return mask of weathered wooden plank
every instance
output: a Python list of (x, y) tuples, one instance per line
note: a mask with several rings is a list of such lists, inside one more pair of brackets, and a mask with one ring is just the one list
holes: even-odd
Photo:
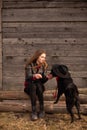
[(87, 34), (87, 25), (86, 27), (87, 23), (85, 22), (46, 22), (48, 23), (44, 22), (46, 23), (41, 24), (43, 23), (28, 23), (30, 24), (24, 23), (6, 23), (8, 24), (4, 23), (3, 26), (3, 37), (11, 38), (12, 37), (29, 37), (27, 38), (32, 37), (36, 38), (40, 37), (43, 38), (45, 37), (50, 38), (54, 37), (52, 38), (69, 38), (73, 37), (71, 38), (76, 38), (80, 37), (85, 38)]
[[(87, 57), (71, 57), (73, 58), (69, 57), (53, 57), (52, 56), (51, 61), (54, 61), (54, 63), (67, 64), (67, 63), (70, 64), (74, 64), (78, 65), (84, 63), (82, 64), (87, 64)], [(73, 51), (72, 52), (73, 54)]]
[[(82, 89), (87, 88), (87, 76), (85, 77), (72, 77), (74, 82), (77, 86), (79, 88), (84, 88)], [(57, 83), (55, 78), (54, 78), (50, 80), (48, 80), (45, 84), (46, 90), (54, 90), (55, 89), (56, 91)], [(77, 71), (76, 73), (78, 73)], [(5, 79), (6, 79), (6, 78), (5, 77)]]
[[(17, 103), (18, 100), (23, 101), (21, 100), (25, 101), (23, 100), (29, 100), (30, 102), (30, 99), (28, 95), (27, 95), (23, 92), (13, 91), (15, 92), (10, 91), (6, 92), (5, 90), (4, 92), (0, 92), (1, 96), (0, 94), (0, 99), (3, 101), (7, 100), (5, 101), (9, 100), (13, 100), (13, 102), (16, 101)], [(55, 100), (52, 94), (46, 94), (45, 92), (44, 97), (44, 101), (51, 101), (52, 102), (53, 101), (54, 103)], [(82, 104), (86, 104), (87, 102), (87, 95), (81, 94), (79, 94), (80, 98), (80, 103)], [(60, 102), (61, 101), (65, 102), (65, 96), (64, 95), (62, 96), (61, 97), (59, 101)], [(5, 91), (5, 95), (4, 93)], [(20, 97), (20, 95), (21, 95), (21, 96)]]
[[(87, 50), (75, 50), (73, 54), (72, 51), (66, 50), (64, 51), (63, 49), (61, 52), (61, 48), (60, 50), (57, 51), (57, 50), (54, 52), (52, 52), (52, 57), (56, 57), (60, 56), (60, 57), (64, 56), (71, 57), (76, 56), (77, 57), (82, 56), (83, 57), (87, 56)], [(3, 50), (4, 50), (4, 56), (22, 56), (26, 55), (27, 57), (28, 53), (24, 48), (21, 47), (17, 48), (16, 47), (17, 46), (12, 46), (16, 48), (13, 49), (15, 50), (8, 51), (11, 49), (11, 45), (10, 47), (8, 46), (6, 46), (10, 48), (9, 49), (5, 48), (6, 47), (5, 45)], [(49, 50), (47, 49), (44, 50), (48, 51), (48, 55), (49, 54)], [(30, 51), (29, 54), (30, 56)], [(50, 45), (50, 47), (51, 47), (51, 46)], [(20, 51), (19, 52), (19, 50), (20, 50)], [(54, 50), (53, 49), (53, 51), (54, 51)], [(16, 53), (15, 54), (15, 52), (16, 52)]]
[[(60, 104), (60, 103), (56, 105), (49, 103), (45, 106), (45, 111), (49, 113), (67, 113), (67, 110), (65, 105), (64, 104)], [(83, 114), (87, 114), (87, 104), (81, 104), (80, 109), (80, 113)], [(76, 109), (74, 107), (73, 112), (76, 113), (77, 113)]]
[(76, 77), (77, 78), (73, 77), (74, 82), (77, 86), (81, 88), (82, 87), (83, 89), (82, 85), (83, 86), (87, 87), (87, 76), (85, 77), (80, 78)]
[(15, 90), (19, 91), (24, 89), (24, 77), (3, 77), (3, 90), (8, 90), (13, 91), (11, 90), (15, 91)]
[[(83, 64), (82, 63), (86, 65), (87, 63), (87, 57), (80, 57), (82, 58), (78, 57), (57, 57), (59, 58), (55, 57), (50, 59), (52, 60), (51, 61), (53, 61), (53, 64), (58, 63), (61, 64), (66, 64), (64, 65), (69, 64), (73, 64), (71, 65), (75, 64), (78, 68), (79, 64)], [(50, 61), (51, 64), (52, 66), (52, 63)], [(73, 52), (72, 51), (72, 53), (73, 53)], [(49, 63), (49, 62), (48, 61), (48, 63)]]
[(24, 0), (26, 1), (21, 0), (23, 1), (17, 0), (18, 1), (14, 0), (11, 1), (7, 0), (9, 1), (5, 0), (3, 2), (3, 8), (39, 8), (37, 7), (41, 8), (39, 7), (49, 8), (53, 8), (68, 7), (70, 8), (75, 7), (77, 8), (82, 7), (87, 7), (86, 1), (75, 0), (73, 1), (74, 0), (70, 1), (64, 0), (63, 2), (58, 0), (57, 1), (53, 0), (50, 1), (46, 0), (40, 0), (42, 1), (38, 0), (40, 1), (32, 0), (34, 1), (28, 0)]
[[(4, 63), (3, 68), (4, 66), (3, 75), (10, 76), (8, 75), (12, 75), (16, 76), (23, 75), (23, 73), (25, 61), (23, 61), (27, 58), (23, 59), (25, 58), (18, 56), (20, 57), (16, 56), (18, 57), (12, 56), (7, 56), (7, 57), (3, 59)], [(73, 66), (74, 65), (76, 69), (76, 67), (79, 68), (79, 65), (82, 65), (82, 68), (84, 68), (84, 70), (86, 70), (85, 69), (87, 65), (87, 58), (85, 57), (80, 58), (82, 57), (59, 57), (57, 61), (57, 57), (56, 59), (52, 58), (50, 59), (52, 60), (49, 62), (47, 63), (51, 63), (50, 64), (50, 68), (47, 68), (50, 70), (52, 64), (56, 64), (56, 63), (61, 64), (69, 65)], [(87, 71), (83, 71), (83, 70), (80, 70), (75, 72), (78, 74), (71, 73), (74, 75), (72, 76), (78, 77), (76, 76), (81, 76), (85, 77), (86, 75), (86, 73)], [(72, 68), (69, 68), (69, 70), (72, 70)], [(54, 61), (53, 63), (51, 61)], [(74, 69), (73, 73), (75, 71)], [(82, 72), (80, 73), (79, 74), (80, 71)], [(83, 65), (84, 62), (84, 66)], [(19, 71), (20, 69), (20, 73)]]
[[(24, 90), (24, 81), (25, 81), (25, 76), (24, 75), (23, 76), (20, 75), (20, 77), (15, 77), (15, 76), (8, 77), (7, 76), (5, 77), (5, 76), (3, 76), (3, 90), (10, 90), (11, 92), (12, 90), (17, 90), (18, 91), (19, 90), (19, 91), (22, 90), (23, 91)], [(52, 82), (53, 80), (50, 81), (50, 83), (48, 83), (46, 85), (47, 86), (47, 89), (51, 89), (51, 85), (54, 86), (54, 88), (56, 87), (56, 83), (54, 79), (54, 82)], [(24, 74), (24, 73), (23, 73)], [(49, 84), (49, 85), (48, 85)]]
[(81, 33), (83, 32), (76, 33), (70, 32), (72, 33), (67, 32), (69, 33), (63, 32), (64, 33), (56, 32), (58, 33), (54, 32), (55, 33), (51, 32), (47, 32), (47, 35), (44, 31), (43, 33), (41, 32), (42, 33), (38, 32), (40, 33), (35, 32), (33, 33), (23, 33), (25, 34), (21, 33), (5, 33), (3, 34), (4, 38), (18, 38), (16, 37), (21, 38), (21, 37), (26, 38), (40, 38), (38, 37), (43, 38), (72, 38), (70, 37), (75, 38), (82, 38), (80, 37), (85, 38), (87, 35), (87, 33)]
[[(24, 106), (23, 103), (15, 103), (17, 102), (11, 103), (13, 102), (10, 103), (6, 102), (8, 103), (4, 102), (6, 103), (1, 102), (3, 103), (0, 102), (0, 111), (6, 111), (4, 112), (8, 111), (19, 112), (24, 112), (31, 111), (31, 107), (28, 102), (27, 106), (25, 102)], [(11, 108), (12, 108), (12, 109), (11, 110)], [(18, 108), (18, 109), (17, 110), (17, 108)]]
[[(25, 93), (23, 91), (19, 91), (15, 90), (17, 91), (0, 91), (0, 100), (12, 100), (10, 99), (17, 100), (30, 100), (29, 96)], [(80, 94), (79, 95), (80, 99), (83, 104), (84, 101), (84, 104), (87, 103), (87, 88), (83, 88), (83, 91), (82, 88), (80, 88), (78, 89)], [(53, 91), (49, 90), (48, 92), (48, 90), (44, 92), (44, 100), (47, 101), (54, 101), (55, 100), (53, 96), (53, 93), (54, 89)], [(63, 101), (65, 100), (65, 96), (63, 94), (60, 99), (60, 101), (64, 100)], [(81, 94), (84, 93), (86, 94)]]
[(61, 38), (63, 39), (59, 38), (3, 38), (3, 44), (9, 45), (13, 44), (14, 45), (19, 44), (17, 45), (22, 45), (22, 47), (24, 43), (25, 44), (27, 45), (28, 43), (28, 47), (30, 45), (34, 46), (32, 45), (37, 44), (38, 45), (39, 44), (43, 44), (41, 45), (45, 44), (49, 45), (53, 45), (57, 44), (55, 45), (61, 44), (76, 45), (80, 44), (81, 45), (87, 44), (87, 38)]
[(3, 32), (12, 32), (10, 33), (14, 32), (18, 32), (17, 31), (21, 32), (25, 32), (27, 33), (33, 31), (38, 32), (38, 29), (42, 31), (42, 30), (45, 31), (51, 31), (51, 32), (55, 30), (56, 32), (59, 31), (59, 32), (63, 31), (61, 32), (66, 31), (78, 31), (76, 32), (82, 31), (86, 32), (87, 30), (87, 22), (81, 22), (79, 21), (75, 22), (71, 21), (69, 22), (61, 22), (63, 21), (59, 22), (55, 22), (57, 21), (51, 22), (52, 21), (48, 22), (43, 22), (43, 25), (42, 22), (28, 22), (30, 23), (23, 22), (19, 23), (21, 22), (17, 23), (14, 22), (10, 23), (3, 23)]
[[(42, 44), (44, 43), (40, 44), (36, 43), (26, 44), (26, 41), (25, 44), (21, 44), (20, 46), (20, 43), (18, 43), (10, 44), (10, 40), (9, 43), (5, 42), (3, 42), (4, 44), (3, 43), (3, 48), (4, 56), (8, 57), (9, 56), (14, 56), (12, 57), (17, 56), (22, 56), (20, 57), (24, 56), (22, 57), (26, 56), (27, 58), (27, 56), (32, 54), (35, 50), (36, 49), (41, 48), (45, 49), (45, 50), (47, 53), (47, 55), (53, 58), (60, 56), (60, 57), (64, 56), (71, 57), (75, 56), (79, 57), (80, 56), (84, 57), (87, 56), (87, 44), (81, 43), (83, 44), (79, 44), (73, 43), (75, 44), (71, 43), (73, 44), (66, 43), (66, 44), (57, 43), (53, 45), (54, 44), (50, 44), (50, 45), (46, 43)], [(51, 47), (53, 50), (51, 51)], [(50, 54), (50, 50), (51, 52), (51, 56)], [(74, 52), (74, 53), (71, 52), (75, 51)], [(15, 48), (13, 49), (10, 48)]]
[[(87, 65), (81, 64), (79, 64), (78, 68), (76, 64), (66, 64), (70, 71), (78, 71), (76, 72), (81, 71), (87, 71)], [(7, 69), (9, 71), (10, 69), (10, 71), (14, 70), (18, 72), (20, 70), (21, 73), (24, 69), (24, 64), (20, 65), (19, 66), (19, 62), (18, 65), (11, 64), (13, 65), (8, 64), (8, 62), (4, 64), (3, 67)], [(52, 64), (50, 60), (50, 64), (48, 66), (48, 70), (50, 70), (52, 66), (50, 65)]]
[[(76, 64), (78, 67), (79, 64), (83, 64), (87, 65), (87, 57), (61, 57), (57, 56), (53, 57), (55, 56), (51, 57), (52, 56), (49, 57), (50, 59), (47, 59), (49, 64), (51, 61), (53, 61), (53, 63), (51, 63), (51, 65), (56, 63), (61, 64), (73, 64), (71, 65)], [(13, 64), (16, 65), (19, 65), (17, 64), (22, 65), (20, 64), (24, 65), (26, 60), (26, 57), (22, 57), (18, 56), (20, 57), (16, 56), (18, 57), (12, 56), (5, 56), (7, 57), (3, 57), (3, 61), (9, 64), (8, 65), (10, 64), (13, 65)], [(73, 51), (72, 52), (73, 54)], [(49, 61), (50, 60), (50, 62)]]
[[(24, 73), (23, 69), (21, 73), (21, 70), (19, 73), (18, 70), (14, 69), (15, 70), (9, 69), (11, 70), (4, 69), (3, 76), (8, 77), (12, 76), (13, 77), (20, 77), (20, 75), (23, 76), (24, 75), (23, 71)], [(75, 71), (70, 71), (71, 75), (73, 78), (78, 78), (76, 77), (81, 78), (81, 77), (86, 78), (87, 76), (87, 71), (77, 71), (73, 72)]]
[[(4, 111), (7, 112), (5, 111), (19, 112), (31, 112), (31, 105), (29, 103), (25, 102), (26, 103), (22, 103), (18, 102), (20, 103), (12, 102), (0, 102), (0, 111)], [(45, 112), (50, 113), (48, 112), (53, 113), (67, 113), (67, 112), (65, 104), (61, 103), (60, 102), (58, 106), (58, 104), (56, 105), (55, 105), (51, 102), (47, 103), (49, 102), (45, 102)], [(81, 106), (80, 110), (81, 108), (80, 112), (83, 114), (87, 114), (87, 105), (85, 104), (81, 104)], [(74, 109), (74, 113), (77, 113), (75, 107)], [(37, 104), (37, 110), (39, 108), (39, 104)]]
[(8, 22), (15, 21), (21, 21), (19, 22), (24, 21), (43, 21), (41, 22), (46, 21), (87, 21), (87, 10), (85, 7), (84, 9), (78, 8), (71, 8), (70, 10), (67, 8), (52, 8), (54, 9), (50, 8), (52, 9), (44, 8), (45, 9), (41, 8), (37, 8), (39, 9), (3, 9), (2, 16), (2, 18), (3, 22), (10, 21)]
[[(3, 82), (3, 91), (7, 90), (8, 91), (9, 90), (9, 91), (14, 91), (17, 90), (17, 91), (21, 91), (22, 90), (23, 91), (24, 88), (24, 85), (23, 85), (24, 83), (23, 83), (23, 80), (20, 81), (20, 79), (23, 79), (23, 78), (17, 77), (16, 79), (15, 77), (13, 78), (13, 77), (8, 78), (9, 80), (7, 81), (6, 78), (3, 78), (4, 79), (4, 82)], [(85, 86), (84, 86), (84, 82), (81, 82), (81, 84), (79, 83), (75, 85), (78, 85), (78, 87), (82, 88), (82, 87), (85, 88)], [(48, 86), (48, 88), (46, 88), (50, 90), (50, 89), (54, 89), (55, 88), (55, 86)], [(19, 81), (17, 80), (17, 78), (19, 79)], [(87, 83), (86, 83), (86, 86), (87, 86)], [(16, 80), (16, 81), (13, 81)], [(15, 79), (13, 80), (13, 79)], [(20, 79), (19, 78), (20, 78)], [(81, 79), (81, 78), (80, 79)]]
[(84, 57), (85, 55), (87, 58), (87, 51), (85, 50), (81, 51), (83, 50), (79, 51), (81, 50), (75, 50), (73, 54), (72, 51), (66, 51), (68, 50), (64, 51), (62, 49), (62, 53), (61, 50), (56, 51), (58, 50), (56, 50), (52, 56), (53, 57), (61, 56), (59, 57), (64, 56), (71, 57), (76, 56), (76, 57), (80, 56)]
[(71, 72), (71, 76), (75, 78), (76, 77), (80, 77), (87, 78), (87, 71), (79, 71), (75, 72)]
[(71, 64), (66, 64), (70, 71), (87, 71), (86, 66), (87, 65), (82, 64), (84, 65), (80, 64), (79, 64), (78, 68), (76, 64), (70, 65)]
[[(26, 44), (26, 42), (22, 44), (23, 43), (19, 44), (21, 43), (13, 43), (15, 44), (10, 43), (10, 41), (8, 42), (2, 42), (4, 43), (3, 46), (3, 50), (4, 56), (8, 57), (9, 56), (14, 56), (12, 57), (16, 56), (20, 56), (22, 57), (26, 56), (27, 58), (28, 54), (30, 56), (35, 50), (36, 49), (41, 48), (45, 49), (45, 50), (47, 53), (47, 55), (53, 58), (55, 58), (56, 56), (56, 58), (60, 56), (60, 57), (64, 56), (71, 57), (75, 56), (77, 57), (81, 56), (80, 57), (82, 56), (83, 57), (87, 56), (87, 44), (81, 43), (83, 44), (78, 44), (74, 43), (73, 45), (73, 43), (69, 44), (70, 43), (62, 44), (64, 43), (60, 44), (62, 43), (57, 43), (53, 45), (54, 44), (48, 44), (46, 43), (42, 44), (44, 43), (40, 44), (36, 43)], [(74, 51), (74, 53), (71, 52)], [(53, 50), (50, 49), (52, 48)], [(45, 48), (46, 46), (46, 50)], [(51, 55), (50, 53), (51, 51)], [(36, 48), (37, 47), (39, 48)], [(15, 49), (12, 49), (13, 48)]]
[[(13, 103), (15, 102), (15, 103), (19, 103), (20, 101), (21, 103), (25, 103), (26, 102), (26, 103), (29, 103), (30, 106), (30, 99), (28, 98), (25, 99), (23, 97), (21, 99), (18, 98), (17, 100), (14, 96), (14, 99), (6, 97), (6, 99), (5, 98), (1, 98), (1, 101), (3, 101), (5, 104), (6, 102), (8, 103), (8, 102), (12, 104)], [(46, 96), (46, 98), (44, 99), (44, 102), (54, 103), (55, 99), (53, 99), (54, 98), (48, 95), (48, 96)], [(87, 104), (87, 100), (86, 100), (87, 96), (86, 97), (85, 96), (82, 96), (80, 97), (80, 104)], [(64, 104), (65, 105), (65, 98), (64, 97), (60, 98), (59, 103), (58, 105), (60, 105), (60, 102), (62, 106)], [(46, 98), (48, 98), (46, 99)], [(50, 99), (51, 98), (51, 99)]]
[[(80, 88), (78, 87), (79, 94), (83, 94), (87, 95), (87, 87), (85, 88)], [(48, 94), (52, 94), (52, 95), (58, 90), (55, 88), (52, 90), (47, 90), (43, 93)], [(3, 92), (1, 91), (0, 91), (1, 94)], [(21, 90), (21, 92), (22, 92), (22, 91)]]
[[(50, 44), (50, 45), (46, 43), (42, 44), (33, 44), (31, 43), (30, 45), (25, 43), (26, 44), (20, 44), (22, 45), (18, 44), (4, 44), (3, 47), (4, 56), (15, 56), (17, 55), (25, 57), (27, 55), (25, 54), (30, 55), (37, 50), (39, 48), (44, 48), (42, 49), (46, 50), (48, 56), (50, 54), (50, 50), (51, 52), (51, 53), (50, 57), (54, 58), (60, 56), (81, 56), (80, 52), (81, 53), (82, 51), (82, 56), (87, 56), (87, 52), (86, 54), (87, 48), (87, 44), (75, 44), (77, 43), (73, 44), (69, 44), (65, 43), (67, 44), (62, 44), (58, 43), (53, 45), (54, 44)], [(59, 51), (62, 51), (66, 54), (64, 55)], [(71, 54), (71, 52), (72, 52), (75, 51), (75, 54)], [(15, 49), (11, 51), (11, 48), (13, 48)], [(51, 47), (53, 50), (51, 51)], [(17, 54), (14, 53), (16, 52)], [(20, 53), (22, 52), (23, 54)], [(10, 53), (9, 51), (10, 49)]]
[[(3, 90), (18, 90), (16, 91), (21, 90), (25, 89), (24, 88), (24, 76), (25, 78), (24, 74), (22, 77), (21, 75), (18, 77), (12, 75), (9, 77), (8, 77), (4, 75), (3, 78)], [(74, 81), (74, 82), (78, 87), (83, 88), (87, 87), (87, 77), (82, 78), (84, 77), (74, 78), (72, 77)], [(56, 89), (56, 85), (57, 86), (56, 80), (51, 80), (46, 83), (45, 84), (46, 90), (49, 90)], [(18, 72), (20, 73), (19, 70)]]

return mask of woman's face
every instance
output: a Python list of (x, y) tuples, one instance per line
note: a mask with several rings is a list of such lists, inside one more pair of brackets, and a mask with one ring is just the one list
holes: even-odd
[(37, 64), (41, 64), (44, 63), (45, 59), (46, 61), (46, 54), (44, 53), (42, 54), (41, 54), (37, 60)]

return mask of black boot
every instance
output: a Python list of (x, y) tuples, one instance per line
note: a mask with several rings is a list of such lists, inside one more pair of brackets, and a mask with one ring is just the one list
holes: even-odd
[(34, 121), (38, 119), (38, 118), (36, 110), (36, 106), (32, 106), (32, 112), (31, 117), (32, 121)]
[(42, 105), (40, 105), (40, 107), (39, 118), (44, 118), (45, 116), (44, 106)]

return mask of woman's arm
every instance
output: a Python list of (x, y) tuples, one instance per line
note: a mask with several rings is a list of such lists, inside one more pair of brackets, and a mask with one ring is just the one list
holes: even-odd
[(38, 73), (33, 74), (32, 67), (30, 65), (26, 68), (25, 73), (25, 75), (26, 79), (30, 80), (41, 79), (42, 77), (42, 75)]
[(25, 69), (25, 78), (29, 80), (32, 80), (33, 76), (32, 70), (30, 65), (26, 68)]

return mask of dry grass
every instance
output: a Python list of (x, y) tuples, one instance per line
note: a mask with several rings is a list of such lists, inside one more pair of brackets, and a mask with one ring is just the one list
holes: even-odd
[(86, 130), (87, 128), (87, 117), (86, 115), (82, 115), (82, 119), (81, 120), (77, 120), (77, 116), (75, 114), (75, 121), (74, 123), (70, 123), (70, 116), (67, 114), (46, 114), (45, 118), (43, 119), (39, 119), (36, 121), (31, 121), (30, 119), (30, 115), (27, 113), (14, 113), (10, 112), (4, 113), (5, 112), (1, 113), (0, 114), (0, 130), (70, 130), (68, 129), (73, 130)]

